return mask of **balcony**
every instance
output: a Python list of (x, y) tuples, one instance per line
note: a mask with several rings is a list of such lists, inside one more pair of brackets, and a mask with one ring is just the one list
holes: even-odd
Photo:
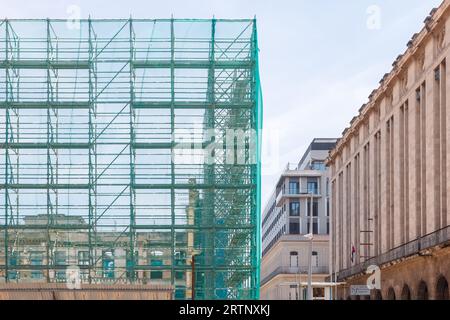
[[(262, 286), (273, 278), (278, 275), (285, 274), (291, 275), (294, 274), (303, 275), (307, 275), (308, 273), (308, 266), (291, 267), (281, 266), (272, 271), (269, 275), (265, 276), (267, 277), (262, 278), (260, 285)], [(329, 267), (327, 266), (313, 266), (312, 269), (312, 274), (328, 274), (329, 272)]]
[(310, 197), (312, 196), (316, 198), (321, 196), (321, 192), (320, 188), (300, 188), (296, 189), (292, 189), (280, 190), (280, 191), (277, 196), (276, 201), (276, 206), (281, 206), (281, 200), (284, 198), (291, 198), (306, 197)]
[(450, 242), (450, 225), (441, 229), (417, 239), (414, 240), (397, 247), (387, 252), (369, 259), (359, 264), (338, 272), (337, 280), (342, 281), (349, 277), (364, 273), (368, 266), (372, 265), (376, 265), (380, 267), (385, 264), (400, 260), (413, 255), (420, 254), (421, 251)]

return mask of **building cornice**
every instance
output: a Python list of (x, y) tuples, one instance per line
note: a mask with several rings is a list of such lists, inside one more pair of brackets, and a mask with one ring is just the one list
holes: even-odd
[(392, 92), (395, 81), (399, 79), (404, 73), (407, 68), (413, 61), (421, 51), (429, 38), (433, 36), (435, 31), (449, 14), (450, 0), (444, 0), (441, 5), (437, 8), (432, 9), (430, 13), (424, 21), (424, 26), (420, 32), (413, 35), (407, 44), (407, 49), (403, 54), (399, 55), (392, 65), (393, 67), (390, 72), (385, 74), (381, 80), (378, 88), (372, 91), (368, 98), (370, 100), (359, 108), (359, 114), (352, 119), (350, 126), (345, 129), (342, 134), (342, 138), (338, 141), (334, 149), (330, 151), (329, 157), (326, 162), (329, 165), (333, 164), (337, 156), (342, 153), (343, 148), (349, 143), (350, 139), (359, 128), (363, 124), (367, 121), (370, 114), (381, 100)]

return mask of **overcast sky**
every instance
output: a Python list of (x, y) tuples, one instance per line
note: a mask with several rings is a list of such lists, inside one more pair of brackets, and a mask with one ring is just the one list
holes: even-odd
[(413, 34), (422, 28), (424, 19), (433, 7), (438, 6), (441, 0), (326, 0), (190, 0), (123, 0), (119, 1), (69, 0), (58, 1), (50, 0), (0, 0), (1, 16), (11, 18), (67, 18), (71, 12), (66, 11), (73, 5), (80, 7), (82, 18), (127, 18), (131, 15), (136, 18), (169, 18), (172, 14), (176, 18), (219, 18), (252, 18), (256, 15), (258, 22), (261, 79), (263, 88), (264, 106), (264, 139), (266, 143), (263, 152), (263, 177), (262, 196), (264, 205), (272, 190), (275, 181), (287, 162), (297, 163), (312, 139), (316, 137), (338, 137), (378, 83), (384, 73), (388, 72), (397, 55), (404, 52), (406, 44)]

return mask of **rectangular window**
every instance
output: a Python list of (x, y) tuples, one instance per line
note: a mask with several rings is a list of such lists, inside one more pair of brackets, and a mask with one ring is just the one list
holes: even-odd
[(299, 194), (299, 182), (297, 181), (290, 181), (289, 184), (289, 194)]
[[(150, 278), (153, 279), (162, 279), (163, 277), (163, 272), (159, 270), (157, 271), (151, 271), (150, 274)], [(163, 261), (160, 259), (151, 259), (151, 266), (161, 266), (163, 265)]]
[(103, 251), (102, 261), (103, 275), (104, 278), (114, 278), (115, 267), (114, 256), (114, 252), (111, 250), (107, 250)]
[[(66, 256), (66, 252), (64, 251), (56, 251), (55, 253), (54, 262), (55, 266), (64, 267), (67, 265)], [(65, 282), (66, 276), (66, 272), (65, 268), (62, 269), (60, 268), (56, 270), (56, 281), (59, 282)]]
[(127, 250), (126, 257), (126, 273), (128, 278), (137, 277), (137, 271), (135, 271), (135, 268), (138, 264), (139, 252), (137, 251), (135, 251), (133, 257), (131, 257), (131, 251), (129, 250)]
[(89, 265), (89, 251), (78, 251), (78, 265), (82, 266), (86, 266)]
[(297, 200), (296, 202), (290, 202), (290, 216), (299, 216), (300, 214), (300, 204)]
[(325, 163), (322, 161), (312, 161), (311, 164), (311, 169), (313, 170), (324, 171), (325, 169)]
[[(42, 266), (43, 264), (43, 253), (41, 252), (31, 252), (30, 255), (30, 264), (33, 266)], [(41, 279), (43, 278), (43, 274), (41, 269), (37, 270), (37, 269), (31, 271), (31, 278), (34, 279)]]
[(17, 270), (10, 270), (15, 266), (20, 265), (20, 257), (18, 252), (16, 251), (15, 251), (11, 253), (9, 257), (9, 265), (10, 269), (8, 271), (8, 278), (11, 280), (16, 280), (19, 278), (19, 274)]
[[(314, 234), (318, 234), (318, 224), (317, 219), (314, 219), (312, 224), (313, 228), (312, 233)], [(308, 220), (307, 225), (307, 231), (309, 234), (310, 230), (310, 223)]]
[(318, 194), (318, 183), (317, 178), (308, 178), (307, 181), (307, 193), (310, 194)]
[[(181, 266), (181, 267), (185, 266), (186, 262), (186, 252), (184, 251), (180, 251), (175, 253), (175, 265), (177, 266)], [(185, 272), (183, 271), (175, 271), (175, 279), (179, 280), (183, 280), (185, 277)]]
[[(318, 215), (318, 200), (316, 199), (313, 200), (313, 204), (312, 213), (313, 217), (317, 217)], [(310, 200), (308, 200), (307, 205), (307, 214), (305, 215), (310, 216), (311, 214), (311, 208), (310, 204), (311, 204)]]
[(289, 233), (292, 234), (300, 234), (300, 226), (299, 222), (295, 221), (291, 221), (289, 225)]

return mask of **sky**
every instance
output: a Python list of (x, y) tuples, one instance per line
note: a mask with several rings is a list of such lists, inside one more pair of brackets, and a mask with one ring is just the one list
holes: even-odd
[(0, 16), (10, 18), (70, 18), (72, 5), (78, 6), (82, 18), (136, 18), (195, 18), (257, 18), (259, 49), (260, 72), (264, 103), (262, 173), (262, 201), (264, 206), (274, 188), (274, 183), (288, 162), (297, 163), (313, 138), (326, 137), (339, 137), (372, 91), (385, 73), (389, 72), (396, 57), (405, 51), (406, 44), (414, 33), (420, 31), (423, 26), (423, 21), (432, 8), (440, 4), (441, 0), (250, 0), (128, 0), (124, 1), (64, 0), (0, 0)]

